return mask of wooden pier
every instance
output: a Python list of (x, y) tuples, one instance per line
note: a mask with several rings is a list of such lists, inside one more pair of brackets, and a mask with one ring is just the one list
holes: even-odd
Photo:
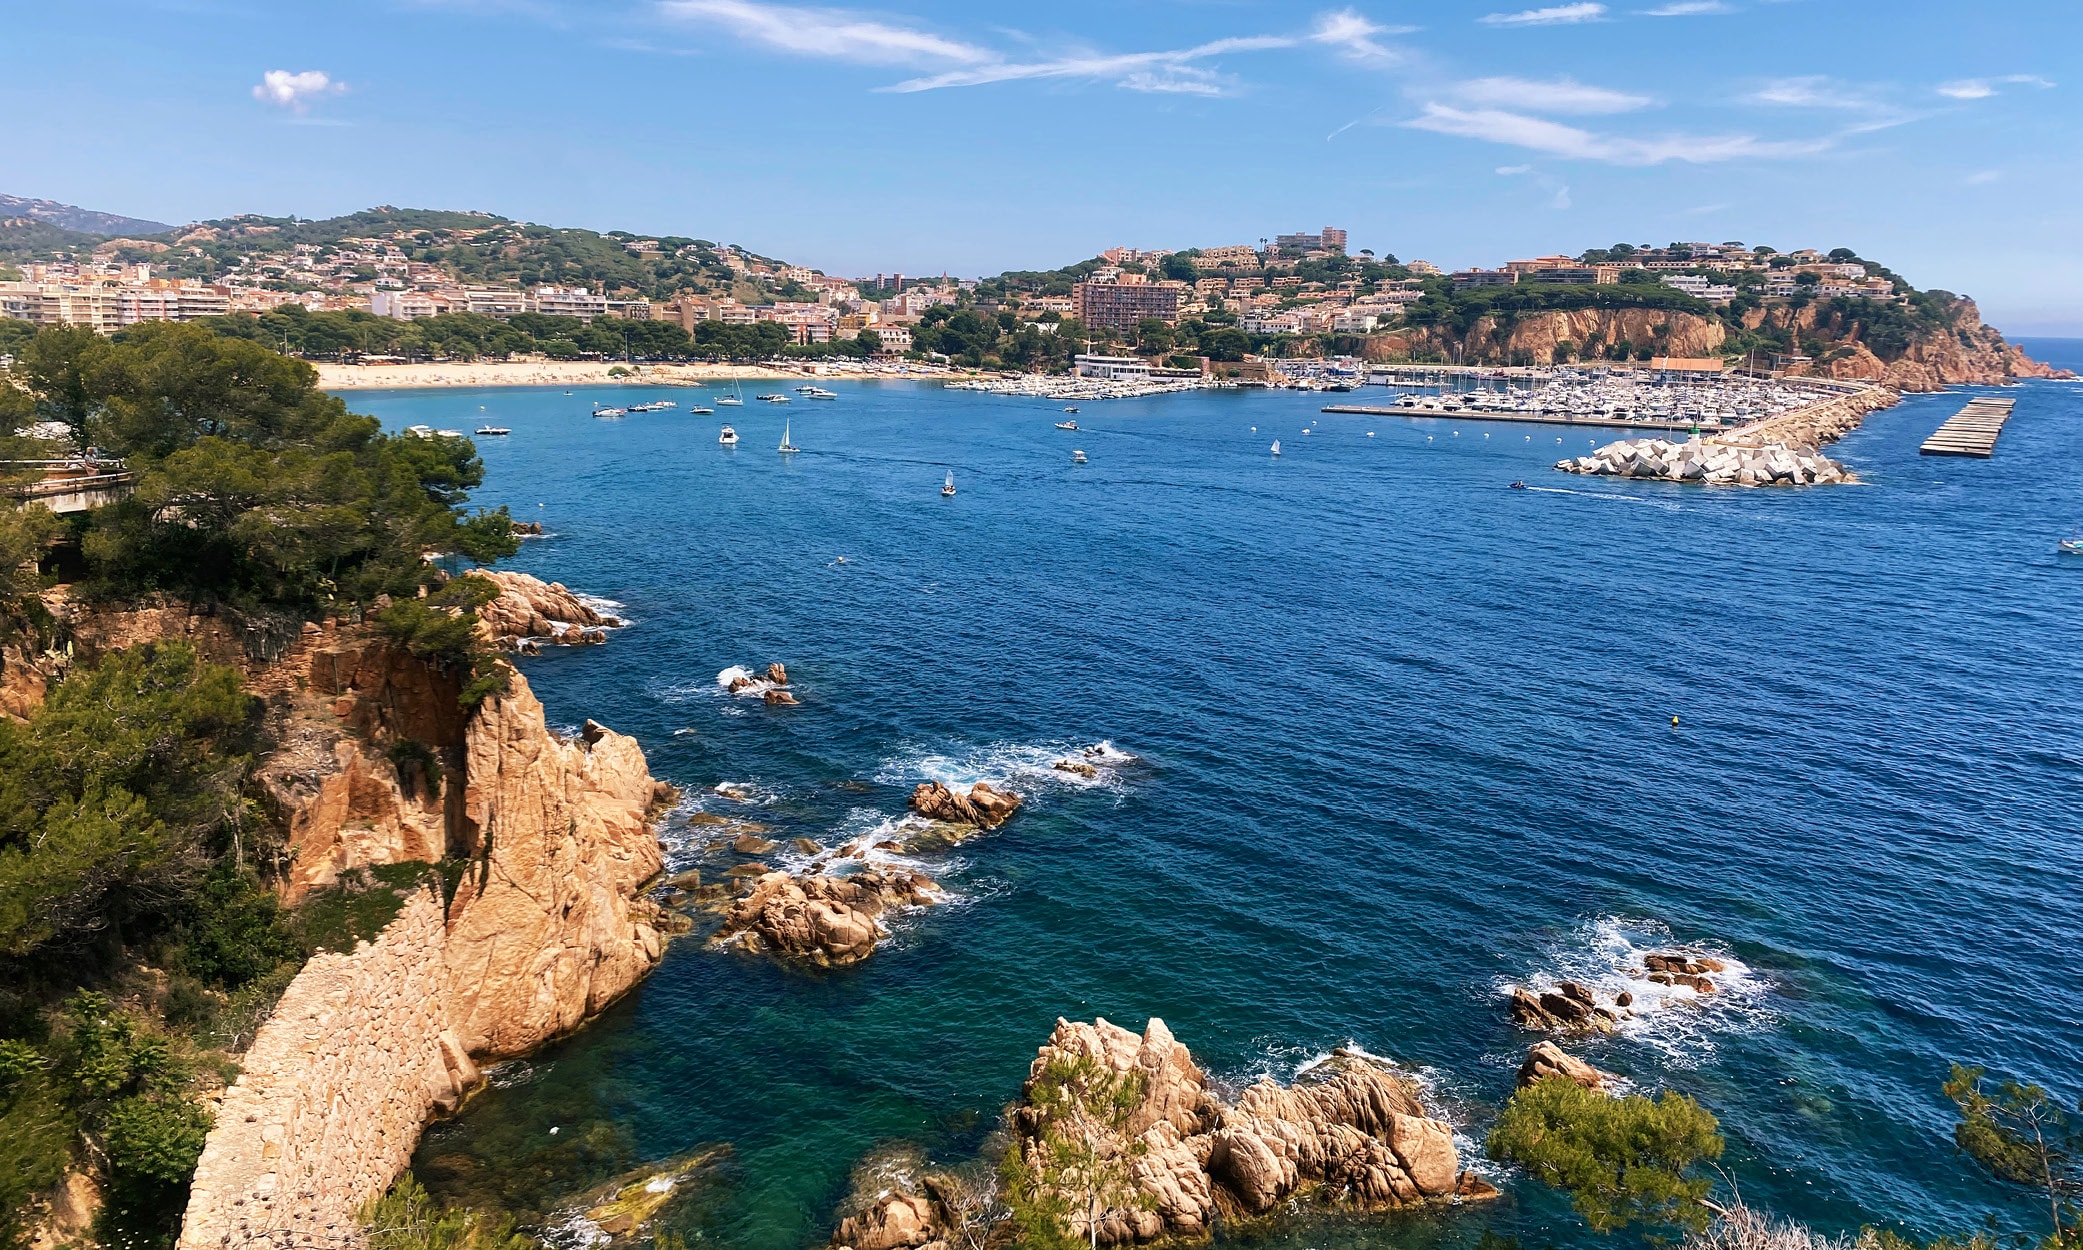
[(1991, 458), (1998, 439), (2015, 406), (2015, 400), (2006, 398), (1976, 397), (1945, 423), (1920, 447), (1920, 454), (1982, 458)]

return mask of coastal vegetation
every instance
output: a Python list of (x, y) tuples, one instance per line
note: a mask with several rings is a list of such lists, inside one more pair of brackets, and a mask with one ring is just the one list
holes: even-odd
[(1562, 1076), (1551, 1076), (1515, 1093), (1489, 1134), (1485, 1148), (1492, 1159), (1522, 1166), (1532, 1178), (1570, 1193), (1575, 1209), (1589, 1227), (1604, 1234), (1635, 1223), (1693, 1228), (1703, 1228), (1711, 1216), (1705, 1202), (1714, 1181), (1699, 1170), (1719, 1158), (1725, 1148), (1715, 1117), (1686, 1095), (1667, 1091), (1654, 1098), (1638, 1095), (1615, 1097)]
[(74, 658), (67, 624), (39, 595), (64, 572), (73, 603), (115, 609), (167, 601), (211, 605), (264, 631), (321, 615), (372, 616), (416, 653), (466, 668), (465, 698), (487, 689), (471, 614), (485, 594), (474, 578), (445, 584), (428, 551), (490, 562), (516, 549), (509, 517), (465, 508), (484, 470), (468, 440), (391, 435), (318, 390), (312, 366), (196, 325), (151, 323), (110, 339), (61, 326), (27, 339), (0, 387), (0, 410), (14, 459), (94, 448), (124, 458), (138, 480), (130, 498), (72, 517), (0, 502), (0, 638), (10, 666), (40, 653), (53, 678), (21, 723), (0, 716), (0, 1247), (21, 1241), (33, 1202), (69, 1178), (91, 1174), (102, 1198), (92, 1235), (103, 1245), (138, 1250), (170, 1244), (210, 1119), (206, 1095), (231, 1077), (231, 1061), (311, 950), (368, 936), (384, 917), (362, 914), (360, 894), (396, 909), (386, 882), (370, 881), (292, 912), (278, 903), (284, 841), (259, 802), (254, 770), (266, 750), (258, 704), (233, 670), (175, 638)]

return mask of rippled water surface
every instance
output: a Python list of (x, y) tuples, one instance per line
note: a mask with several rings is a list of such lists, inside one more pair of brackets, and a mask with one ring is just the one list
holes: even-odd
[[(1838, 445), (1867, 484), (1793, 492), (1571, 478), (1546, 467), (1591, 440), (1555, 427), (1322, 415), (1312, 397), (1235, 391), (1084, 405), (1079, 433), (1055, 431), (1056, 406), (901, 384), (835, 384), (840, 401), (688, 412), (589, 420), (588, 407), (658, 392), (510, 390), (351, 396), (391, 424), (510, 425), (510, 439), (480, 439), (490, 478), (480, 497), (549, 528), (514, 564), (620, 603), (634, 623), (605, 646), (522, 662), (556, 724), (595, 718), (640, 738), (656, 771), (692, 796), (665, 834), (684, 865), (714, 833), (694, 816), (744, 817), (827, 844), (895, 817), (920, 778), (1010, 780), (1031, 802), (1005, 829), (931, 861), (958, 901), (897, 920), (895, 938), (863, 967), (822, 974), (681, 942), (643, 988), (578, 1037), (518, 1066), (423, 1144), (416, 1166), (437, 1190), (549, 1217), (582, 1185), (705, 1143), (730, 1143), (732, 1159), (678, 1217), (690, 1238), (754, 1250), (821, 1244), (855, 1161), (894, 1139), (955, 1159), (975, 1151), (1057, 1017), (1163, 1018), (1215, 1075), (1240, 1083), (1351, 1041), (1420, 1069), (1469, 1140), (1479, 1139), (1529, 1040), (1504, 1019), (1500, 987), (1544, 975), (1616, 976), (1654, 944), (1695, 941), (1730, 952), (1746, 970), (1706, 1006), (1677, 1003), (1582, 1051), (1643, 1085), (1691, 1092), (1721, 1116), (1746, 1198), (1834, 1230), (1896, 1220), (1924, 1233), (1967, 1228), (2005, 1200), (1953, 1157), (1939, 1081), (1954, 1058), (2074, 1090), (2083, 1071), (2075, 953), (2083, 943), (2083, 697), (2078, 690), (2083, 563), (2054, 545), (2083, 520), (2083, 389), (2049, 382), (2016, 389), (2020, 409), (1991, 462), (1919, 458), (1915, 449), (1963, 397), (1911, 398)], [(1495, 1228), (1537, 1245), (1596, 1242), (1539, 1187), (1505, 1176), (1507, 1202), (1446, 1215), (1321, 1225), (1281, 1238), (1292, 1245), (1417, 1245)], [(720, 669), (786, 661), (804, 704), (773, 710), (719, 692)], [(1105, 740), (1133, 756), (1086, 784), (1046, 768), (1060, 753)], [(715, 442), (724, 417), (745, 435), (735, 450)], [(785, 416), (801, 455), (775, 453)]]

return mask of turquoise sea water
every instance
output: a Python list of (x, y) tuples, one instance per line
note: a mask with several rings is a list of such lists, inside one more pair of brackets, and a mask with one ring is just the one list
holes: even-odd
[[(1591, 440), (1553, 427), (1319, 415), (1312, 397), (1235, 391), (1083, 405), (1077, 434), (1056, 431), (1057, 406), (901, 384), (839, 384), (839, 402), (686, 413), (589, 420), (590, 404), (656, 397), (657, 391), (461, 391), (351, 396), (391, 425), (512, 426), (481, 445), (490, 474), (480, 498), (547, 525), (514, 566), (617, 601), (634, 623), (604, 646), (522, 661), (555, 724), (591, 717), (639, 736), (657, 772), (692, 796), (666, 833), (680, 863), (698, 863), (697, 809), (829, 843), (897, 816), (918, 779), (1008, 779), (1032, 799), (1011, 825), (933, 862), (959, 901), (896, 921), (896, 936), (863, 967), (826, 974), (679, 943), (644, 987), (580, 1035), (510, 1069), (457, 1120), (430, 1130), (415, 1165), (436, 1190), (549, 1218), (575, 1187), (704, 1143), (730, 1142), (734, 1160), (680, 1219), (690, 1239), (755, 1250), (822, 1244), (853, 1163), (881, 1143), (910, 1139), (945, 1159), (974, 1152), (1056, 1018), (1164, 1019), (1214, 1075), (1238, 1084), (1350, 1041), (1418, 1068), (1471, 1143), (1479, 1139), (1530, 1040), (1504, 1018), (1501, 987), (1540, 974), (1616, 975), (1634, 953), (1674, 939), (1726, 949), (1747, 970), (1702, 1010), (1675, 1005), (1580, 1051), (1642, 1084), (1690, 1092), (1721, 1116), (1745, 1197), (1833, 1231), (1892, 1221), (1926, 1234), (2031, 1216), (1954, 1158), (1939, 1081), (1956, 1058), (2069, 1091), (2083, 1078), (2076, 972), (2083, 890), (2083, 562), (2054, 548), (2083, 518), (2083, 388), (2030, 384), (1993, 461), (1920, 459), (1915, 448), (1963, 397), (1910, 398), (1838, 445), (1865, 486), (1781, 492), (1577, 479), (1546, 467)], [(1595, 1244), (1551, 1193), (1503, 1173), (1507, 1201), (1442, 1215), (1309, 1226), (1280, 1238), (1293, 1245), (1421, 1245), (1496, 1229), (1532, 1244)], [(719, 669), (786, 661), (804, 705), (777, 711), (721, 693)], [(1046, 769), (1058, 753), (1104, 740), (1132, 756), (1085, 786)], [(722, 418), (745, 435), (735, 450), (714, 441)], [(802, 455), (775, 454), (785, 416)]]

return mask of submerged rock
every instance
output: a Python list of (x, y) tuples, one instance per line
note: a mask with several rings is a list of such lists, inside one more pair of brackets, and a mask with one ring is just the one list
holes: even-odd
[(591, 1192), (584, 1200), (584, 1219), (615, 1243), (631, 1242), (669, 1205), (699, 1184), (700, 1175), (731, 1154), (728, 1146), (710, 1146), (625, 1174)]

